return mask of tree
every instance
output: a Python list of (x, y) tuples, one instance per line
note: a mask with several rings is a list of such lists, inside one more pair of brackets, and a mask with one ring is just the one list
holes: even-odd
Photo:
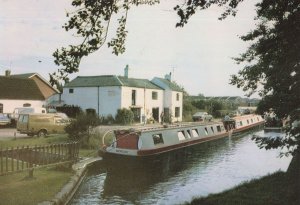
[(231, 79), (231, 84), (236, 85), (249, 93), (249, 95), (257, 91), (263, 99), (259, 105), (259, 110), (263, 112), (273, 108), (279, 118), (285, 118), (290, 117), (290, 123), (287, 127), (286, 132), (286, 137), (282, 138), (270, 139), (255, 137), (260, 146), (269, 149), (269, 148), (284, 147), (288, 148), (287, 153), (295, 153), (296, 148), (300, 142), (300, 133), (295, 131), (298, 129), (291, 125), (297, 119), (297, 115), (293, 114), (300, 105), (300, 94), (299, 96), (300, 85), (300, 2), (295, 0), (280, 0), (276, 1), (264, 0), (256, 5), (257, 9), (257, 17), (260, 21), (255, 30), (251, 31), (247, 35), (240, 37), (245, 41), (252, 41), (251, 46), (239, 57), (235, 59), (238, 64), (242, 63), (246, 64), (243, 69), (239, 71), (237, 75), (233, 75)]
[[(241, 37), (242, 41), (251, 41), (251, 45), (247, 50), (234, 60), (243, 67), (237, 74), (232, 76), (231, 83), (242, 89), (250, 95), (257, 91), (262, 98), (261, 109), (262, 113), (265, 109), (273, 108), (278, 116), (283, 118), (290, 116), (291, 122), (286, 130), (287, 136), (282, 139), (267, 141), (263, 139), (256, 138), (262, 147), (268, 148), (279, 147), (287, 147), (290, 153), (295, 153), (296, 148), (300, 142), (300, 131), (291, 124), (299, 117), (296, 111), (300, 104), (300, 97), (299, 93), (300, 87), (300, 20), (300, 0), (262, 0), (256, 6), (258, 23), (256, 29)], [(75, 30), (77, 35), (83, 38), (83, 42), (78, 45), (56, 50), (54, 54), (56, 64), (63, 67), (51, 75), (50, 81), (54, 83), (60, 80), (66, 80), (69, 73), (77, 72), (82, 57), (86, 56), (100, 48), (105, 42), (112, 15), (117, 14), (121, 16), (118, 21), (119, 25), (116, 31), (116, 37), (112, 39), (107, 43), (109, 47), (113, 47), (113, 53), (119, 55), (125, 51), (125, 39), (127, 34), (126, 27), (127, 13), (131, 7), (143, 4), (152, 5), (158, 3), (158, 0), (122, 0), (118, 1), (110, 0), (105, 1), (101, 0), (73, 0), (71, 4), (79, 10), (69, 13), (70, 18), (68, 23), (63, 27), (67, 30)], [(225, 8), (219, 19), (223, 20), (229, 15), (235, 16), (237, 11), (238, 5), (244, 0), (187, 0), (174, 8), (180, 19), (176, 26), (181, 27), (185, 25), (188, 21), (197, 11), (207, 9), (214, 5)]]

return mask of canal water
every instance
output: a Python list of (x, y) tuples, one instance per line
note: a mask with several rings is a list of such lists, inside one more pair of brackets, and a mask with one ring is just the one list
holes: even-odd
[(269, 135), (273, 136), (280, 135), (279, 133), (265, 133), (261, 131), (226, 138), (211, 142), (208, 142), (183, 150), (166, 154), (149, 160), (136, 163), (125, 160), (114, 163), (100, 163), (92, 167), (89, 171), (88, 175), (71, 202), (72, 205), (95, 204), (179, 204), (190, 201), (195, 197), (206, 196), (211, 193), (217, 193), (233, 187), (243, 182), (253, 179), (261, 177), (279, 170), (286, 171), (291, 160), (291, 157), (287, 157), (279, 158), (280, 150), (269, 150), (259, 149), (251, 137), (255, 135), (265, 136)]

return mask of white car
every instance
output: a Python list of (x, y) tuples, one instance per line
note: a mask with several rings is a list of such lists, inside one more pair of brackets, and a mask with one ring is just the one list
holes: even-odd
[(211, 116), (213, 115), (211, 115), (206, 112), (199, 112), (195, 113), (192, 117), (194, 122), (195, 121), (211, 121), (213, 117)]
[(7, 114), (0, 113), (0, 126), (5, 126), (11, 123), (11, 120)]

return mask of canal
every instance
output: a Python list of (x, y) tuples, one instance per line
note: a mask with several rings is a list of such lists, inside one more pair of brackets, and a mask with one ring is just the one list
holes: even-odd
[(226, 138), (211, 142), (204, 143), (187, 149), (162, 155), (146, 162), (133, 163), (126, 160), (111, 164), (105, 164), (102, 162), (93, 166), (89, 171), (88, 175), (71, 202), (72, 205), (92, 204), (181, 204), (187, 201), (191, 201), (193, 197), (206, 196), (211, 193), (217, 193), (233, 187), (245, 181), (261, 177), (279, 170), (286, 171), (292, 157), (288, 157), (278, 158), (280, 150), (269, 150), (259, 149), (251, 138), (253, 134), (262, 136), (273, 135), (281, 135), (278, 133), (265, 133), (261, 130), (253, 133)]

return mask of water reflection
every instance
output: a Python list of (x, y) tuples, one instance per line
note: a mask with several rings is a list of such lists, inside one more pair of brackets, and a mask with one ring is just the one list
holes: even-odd
[[(290, 158), (277, 158), (279, 152), (276, 150), (267, 151), (258, 149), (251, 139), (251, 135), (237, 136), (203, 144), (186, 149), (138, 161), (123, 160), (113, 161), (109, 160), (104, 163), (95, 166), (91, 169), (88, 177), (79, 190), (71, 204), (174, 204), (183, 203), (197, 196), (204, 196), (213, 193), (219, 192), (234, 186), (246, 180), (259, 177), (278, 170), (285, 170), (289, 164)], [(263, 134), (263, 132), (259, 132), (255, 134)]]

